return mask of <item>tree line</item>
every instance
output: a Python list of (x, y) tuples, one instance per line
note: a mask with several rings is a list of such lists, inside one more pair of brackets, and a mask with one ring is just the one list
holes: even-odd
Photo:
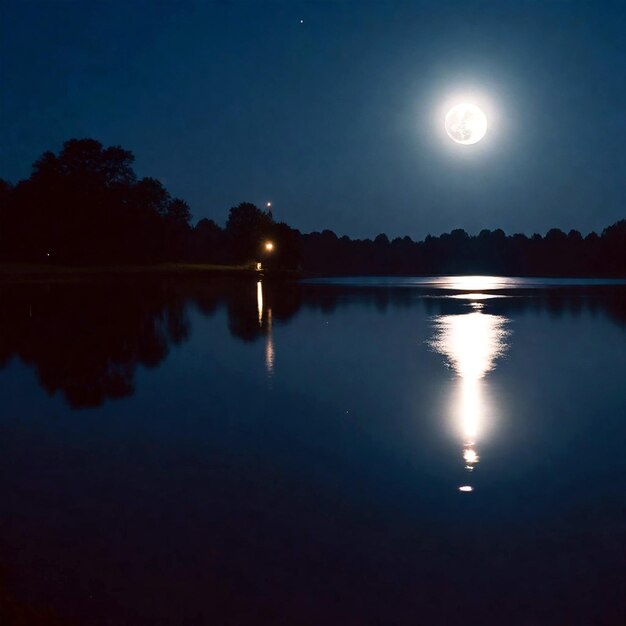
[(338, 237), (330, 231), (302, 235), (303, 260), (309, 271), (322, 274), (434, 275), (443, 274), (495, 274), (519, 276), (626, 276), (626, 220), (621, 220), (603, 230), (600, 236), (593, 231), (584, 237), (577, 230), (570, 230), (567, 234), (558, 229), (552, 229), (543, 237), (538, 234), (528, 237), (523, 234), (506, 235), (502, 230), (483, 230), (474, 237), (459, 229), (434, 237), (429, 235), (422, 241), (416, 242), (407, 237), (390, 240), (383, 233), (372, 240), (352, 240), (346, 237)]
[[(0, 178), (0, 262), (72, 265), (109, 265), (181, 262), (238, 265), (262, 262), (266, 267), (323, 274), (392, 274), (493, 273), (513, 275), (626, 276), (626, 218), (604, 229), (601, 234), (552, 229), (545, 235), (506, 234), (501, 230), (484, 230), (473, 236), (460, 229), (416, 242), (408, 236), (391, 240), (384, 234), (364, 240), (339, 237), (330, 230), (305, 234), (273, 218), (272, 214), (246, 202), (230, 209), (224, 228), (206, 217), (192, 225), (190, 208), (184, 200), (172, 196), (157, 178), (138, 178), (133, 169), (134, 154), (118, 146), (106, 147), (94, 139), (67, 140), (58, 154), (46, 152), (33, 165), (30, 177), (13, 185)], [(271, 240), (274, 248), (269, 252), (264, 245)]]

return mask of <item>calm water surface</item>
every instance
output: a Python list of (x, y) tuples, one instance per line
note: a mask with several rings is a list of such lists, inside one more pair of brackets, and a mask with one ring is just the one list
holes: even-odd
[(606, 282), (457, 277), (424, 279), (351, 279), (283, 285), (244, 280), (134, 284), (0, 285), (0, 623), (105, 625), (394, 624), (621, 625), (625, 604), (626, 286)]

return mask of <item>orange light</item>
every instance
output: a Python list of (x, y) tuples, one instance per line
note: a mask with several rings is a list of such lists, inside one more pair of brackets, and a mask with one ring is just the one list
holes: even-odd
[(271, 252), (274, 248), (274, 244), (271, 242), (266, 242), (265, 246), (265, 250), (269, 252)]

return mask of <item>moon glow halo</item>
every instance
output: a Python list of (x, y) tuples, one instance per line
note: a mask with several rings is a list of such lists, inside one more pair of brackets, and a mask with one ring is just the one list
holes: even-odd
[(483, 111), (477, 106), (471, 103), (463, 103), (455, 106), (447, 112), (445, 119), (445, 128), (448, 135), (454, 142), (466, 145), (470, 145), (478, 142), (485, 136), (487, 129), (487, 119)]

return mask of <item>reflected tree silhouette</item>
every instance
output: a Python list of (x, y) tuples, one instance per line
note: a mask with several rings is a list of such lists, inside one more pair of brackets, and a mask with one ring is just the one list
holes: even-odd
[[(155, 368), (167, 357), (171, 346), (185, 342), (191, 335), (189, 308), (193, 305), (204, 316), (210, 316), (222, 305), (226, 305), (230, 334), (249, 343), (271, 333), (271, 324), (259, 324), (256, 295), (256, 282), (248, 280), (217, 280), (209, 283), (190, 282), (183, 284), (161, 281), (136, 284), (131, 282), (124, 284), (106, 282), (46, 285), (36, 284), (0, 284), (0, 368), (6, 367), (14, 357), (35, 369), (40, 386), (52, 395), (60, 392), (72, 408), (79, 409), (100, 406), (104, 401), (130, 397), (135, 391), (134, 379), (138, 367)], [(296, 313), (300, 305), (297, 287), (267, 283), (263, 288), (266, 293), (266, 319), (269, 311), (275, 321), (286, 321)]]
[(0, 565), (0, 623), (12, 626), (77, 626), (76, 622), (72, 621), (68, 621), (64, 618), (60, 617), (54, 609), (48, 606), (34, 605), (30, 602), (26, 603), (15, 597), (8, 583), (10, 576), (10, 572), (4, 567)]
[(34, 286), (3, 287), (1, 291), (4, 305), (0, 308), (0, 361), (6, 363), (13, 356), (35, 367), (41, 386), (50, 394), (62, 392), (70, 406), (77, 408), (97, 406), (105, 400), (127, 397), (134, 392), (134, 377), (137, 366), (155, 367), (167, 356), (169, 344), (183, 342), (189, 336), (189, 326), (183, 304), (179, 299), (171, 300), (157, 290), (146, 288), (141, 289), (99, 284), (50, 287)]
[[(105, 401), (128, 397), (134, 393), (137, 367), (156, 368), (166, 359), (171, 346), (186, 342), (192, 334), (189, 312), (192, 306), (203, 316), (212, 316), (222, 305), (227, 309), (229, 334), (242, 341), (253, 342), (264, 338), (271, 349), (271, 362), (276, 346), (273, 325), (288, 322), (304, 308), (331, 313), (337, 308), (357, 303), (375, 307), (382, 315), (395, 308), (422, 306), (432, 315), (447, 315), (465, 311), (463, 302), (433, 289), (421, 289), (366, 287), (348, 288), (337, 286), (262, 281), (263, 306), (259, 309), (257, 280), (242, 278), (182, 282), (165, 279), (137, 282), (90, 281), (65, 284), (0, 284), (0, 368), (6, 367), (14, 357), (34, 368), (41, 386), (50, 394), (61, 393), (72, 408), (97, 407)], [(626, 288), (596, 287), (587, 288), (516, 290), (515, 295), (533, 297), (493, 298), (486, 305), (492, 314), (508, 316), (528, 310), (545, 311), (551, 315), (578, 314), (585, 310), (605, 314), (622, 327), (626, 327)]]
[(300, 309), (302, 305), (302, 289), (298, 284), (267, 281), (262, 281), (262, 307), (259, 307), (259, 299), (257, 282), (243, 281), (232, 282), (225, 286), (223, 296), (227, 304), (229, 329), (232, 336), (247, 342), (251, 342), (267, 335), (270, 328), (266, 322), (269, 310), (274, 321), (285, 322), (292, 318)]
[[(616, 324), (626, 327), (626, 285), (593, 285), (540, 288), (496, 289), (490, 292), (498, 296), (514, 296), (489, 299), (488, 309), (495, 313), (507, 315), (528, 311), (545, 312), (552, 316), (567, 314), (576, 315), (586, 311), (600, 312), (610, 317)], [(357, 302), (363, 305), (371, 306), (382, 312), (389, 309), (413, 307), (419, 301), (431, 315), (459, 313), (465, 311), (465, 303), (455, 297), (464, 294), (467, 290), (447, 290), (443, 293), (440, 289), (428, 287), (412, 288), (389, 286), (353, 286), (347, 287), (337, 284), (312, 284), (303, 285), (301, 297), (302, 306), (332, 313), (336, 308)], [(349, 299), (345, 297), (346, 293), (351, 294)]]

